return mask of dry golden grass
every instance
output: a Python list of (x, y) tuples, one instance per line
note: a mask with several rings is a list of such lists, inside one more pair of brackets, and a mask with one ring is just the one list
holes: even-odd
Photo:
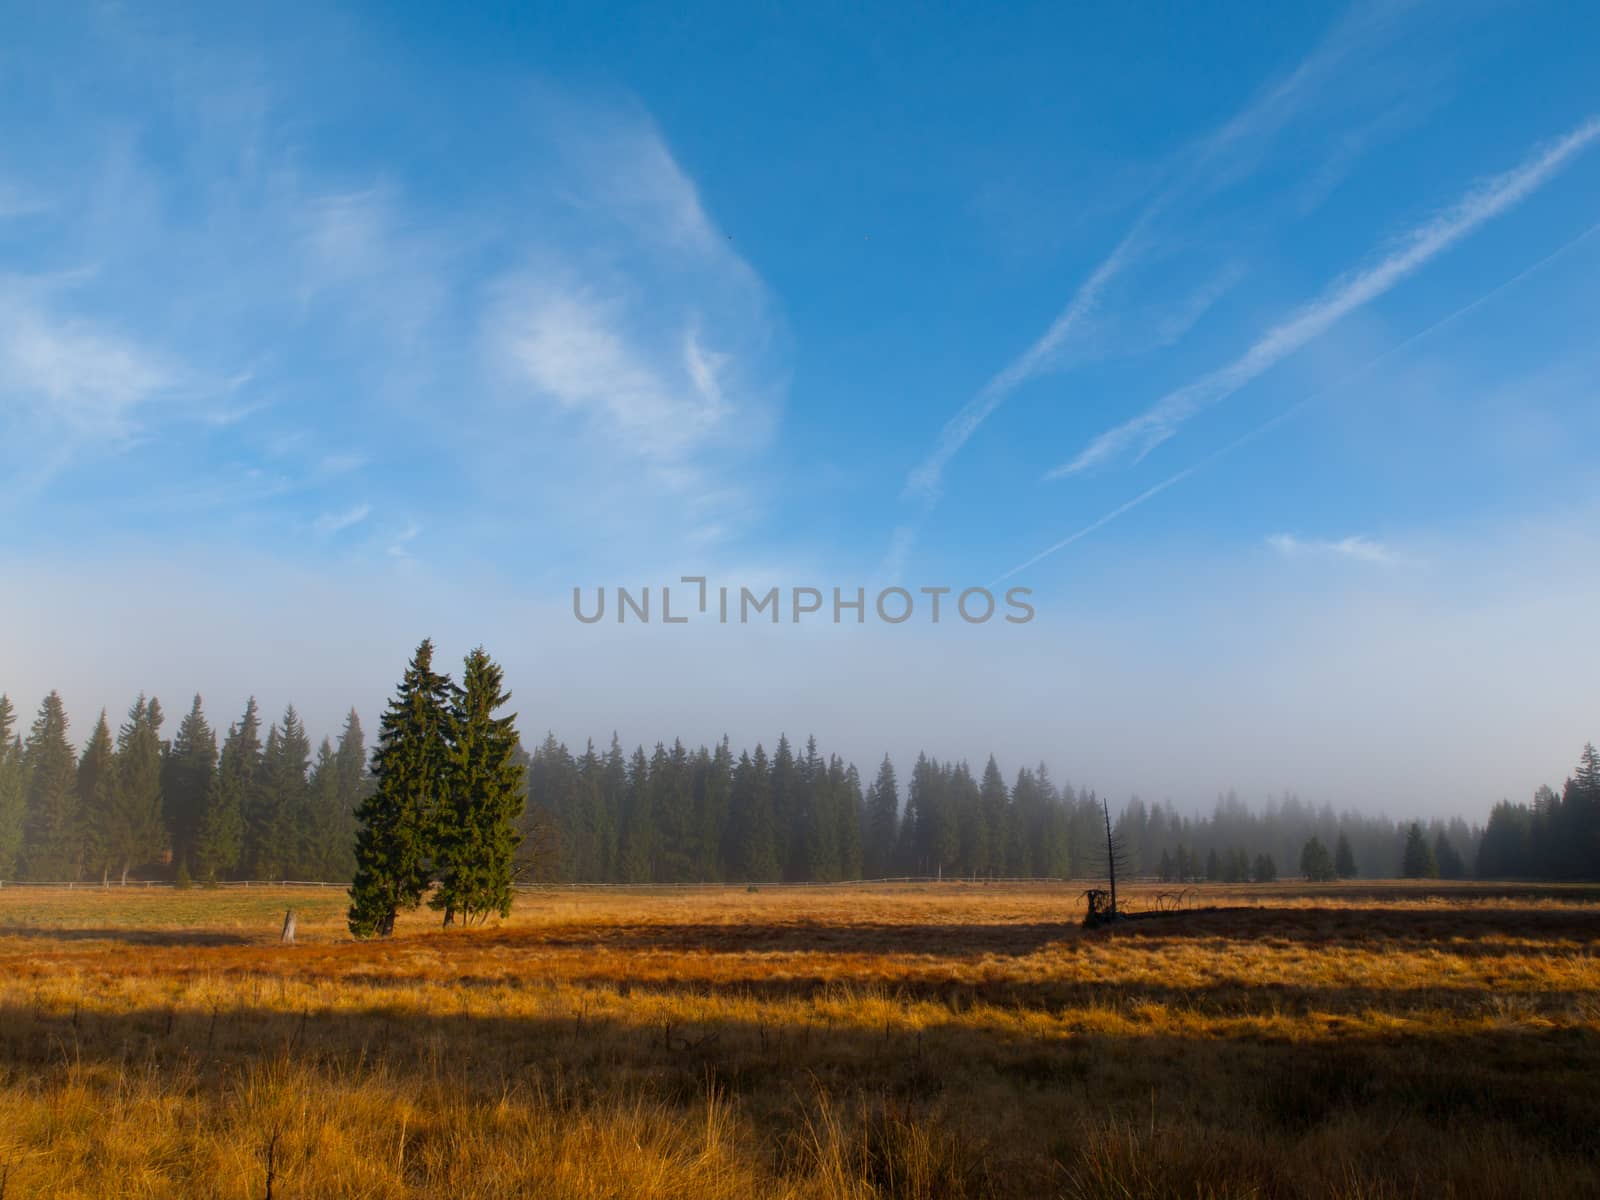
[[(343, 897), (332, 891), (0, 890), (0, 1200), (23, 1196), (266, 1196), (303, 1197), (1447, 1196), (1584, 1195), (1600, 1193), (1600, 890), (1402, 884), (1198, 888), (1199, 911), (1083, 933), (1073, 887), (950, 885), (808, 889), (523, 894), (512, 920), (478, 930), (437, 931), (428, 912), (406, 917), (390, 942), (353, 943), (343, 930)], [(287, 906), (299, 912), (299, 946), (275, 944)]]

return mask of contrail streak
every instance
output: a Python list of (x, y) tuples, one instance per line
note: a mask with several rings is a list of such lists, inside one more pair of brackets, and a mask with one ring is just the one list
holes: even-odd
[(1331, 291), (1264, 335), (1234, 362), (1170, 393), (1140, 415), (1095, 437), (1076, 457), (1046, 473), (1045, 479), (1058, 479), (1098, 466), (1136, 445), (1136, 461), (1176, 432), (1182, 423), (1202, 409), (1223, 400), (1326, 331), (1350, 313), (1379, 298), (1452, 245), (1538, 190), (1573, 158), (1600, 137), (1600, 116), (1594, 116), (1522, 165), (1475, 188), (1444, 215), (1412, 231), (1400, 248), (1377, 264), (1335, 284)]
[(1307, 408), (1333, 395), (1385, 361), (1487, 303), (1575, 248), (1600, 229), (1599, 222), (1509, 279), (1362, 364), (1327, 387), (1297, 402), (1268, 420), (1115, 508), (1081, 529), (1055, 543), (996, 578), (995, 584), (1002, 582), (1100, 529), (1197, 472), (1276, 428)]
[(1173, 179), (1142, 209), (1119, 242), (1082, 283), (1043, 335), (997, 374), (943, 426), (935, 448), (909, 473), (903, 492), (904, 499), (921, 498), (928, 509), (937, 498), (945, 468), (977, 430), (1014, 390), (1045, 368), (1076, 326), (1096, 309), (1105, 288), (1137, 258), (1148, 227), (1173, 204), (1189, 197), (1202, 186), (1217, 157), (1240, 141), (1273, 135), (1293, 117), (1308, 92), (1319, 84), (1325, 75), (1406, 5), (1357, 5), (1287, 77), (1260, 92), (1229, 120), (1189, 146), (1180, 157), (1188, 160)]

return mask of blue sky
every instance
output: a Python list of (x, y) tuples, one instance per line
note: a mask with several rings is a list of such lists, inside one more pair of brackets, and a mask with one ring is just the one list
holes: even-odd
[[(223, 718), (252, 690), (328, 725), (352, 701), (373, 715), (411, 643), (430, 632), (454, 655), (482, 639), (507, 662), (529, 725), (570, 736), (766, 738), (811, 730), (866, 762), (885, 750), (1049, 760), (1074, 781), (1188, 802), (1288, 787), (1340, 805), (1475, 809), (1559, 776), (1600, 723), (1591, 689), (1596, 657), (1600, 317), (1600, 19), (1588, 5), (1421, 4), (1077, 10), (1058, 5), (963, 11), (476, 5), (469, 13), (394, 6), (33, 6), (8, 14), (0, 61), (0, 610), (9, 645), (0, 686), (24, 699), (59, 685), (80, 725), (136, 687), (205, 694)], [(687, 573), (792, 586), (1025, 584), (1041, 616), (1023, 630), (593, 631), (570, 620), (572, 586), (660, 584)]]

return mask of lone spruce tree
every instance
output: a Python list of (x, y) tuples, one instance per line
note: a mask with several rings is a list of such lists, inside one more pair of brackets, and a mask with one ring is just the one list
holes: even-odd
[(446, 791), (449, 764), (452, 685), (447, 676), (432, 672), (433, 643), (425, 639), (419, 646), (397, 692), (382, 717), (372, 768), (374, 787), (357, 808), (356, 873), (350, 892), (349, 928), (356, 937), (389, 936), (400, 908), (416, 908), (429, 885), (440, 805)]
[(519, 742), (514, 726), (515, 714), (498, 717), (493, 714), (510, 700), (510, 693), (502, 691), (503, 670), (480, 646), (465, 657), (463, 687), (454, 690), (447, 794), (437, 822), (437, 873), (440, 884), (429, 905), (444, 912), (444, 924), (449, 927), (459, 915), (464, 924), (481, 923), (493, 912), (506, 917), (511, 909), (514, 857), (521, 838), (517, 825), (523, 809), (525, 772), (517, 757)]

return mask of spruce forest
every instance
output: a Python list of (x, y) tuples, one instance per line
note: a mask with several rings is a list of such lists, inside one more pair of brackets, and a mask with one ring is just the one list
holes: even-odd
[[(219, 737), (198, 695), (167, 738), (165, 711), (157, 698), (138, 696), (114, 731), (104, 711), (75, 750), (62, 698), (53, 691), (24, 728), (9, 697), (0, 694), (0, 879), (44, 882), (355, 880), (358, 845), (394, 813), (375, 806), (389, 774), (412, 792), (414, 838), (396, 903), (413, 904), (442, 869), (498, 855), (505, 878), (483, 882), (493, 911), (511, 883), (827, 882), (906, 876), (970, 878), (1085, 878), (1103, 870), (1102, 802), (1094, 791), (1056, 782), (1042, 763), (1007, 775), (992, 756), (980, 768), (920, 754), (905, 776), (886, 755), (866, 779), (856, 765), (780, 734), (771, 748), (688, 747), (680, 740), (627, 750), (614, 734), (603, 752), (591, 741), (577, 754), (551, 734), (527, 754), (509, 717), (491, 716), (501, 703), (499, 668), (477, 651), (468, 661), (464, 689), (414, 662), (388, 712), (371, 761), (363, 725), (352, 709), (338, 733), (315, 746), (293, 705), (266, 724), (253, 697)], [(1527, 803), (1500, 801), (1482, 827), (1460, 818), (1409, 822), (1307, 804), (1291, 793), (1254, 808), (1230, 792), (1202, 817), (1132, 797), (1113, 819), (1131, 873), (1168, 880), (1259, 881), (1286, 876), (1580, 879), (1600, 877), (1600, 758), (1589, 744), (1560, 791), (1541, 785)], [(498, 745), (493, 797), (448, 760), (473, 751), (445, 735), (453, 722)], [(493, 819), (473, 824), (482, 803), (495, 806)], [(469, 719), (456, 708), (469, 694), (477, 706)], [(457, 915), (482, 915), (475, 901)]]

